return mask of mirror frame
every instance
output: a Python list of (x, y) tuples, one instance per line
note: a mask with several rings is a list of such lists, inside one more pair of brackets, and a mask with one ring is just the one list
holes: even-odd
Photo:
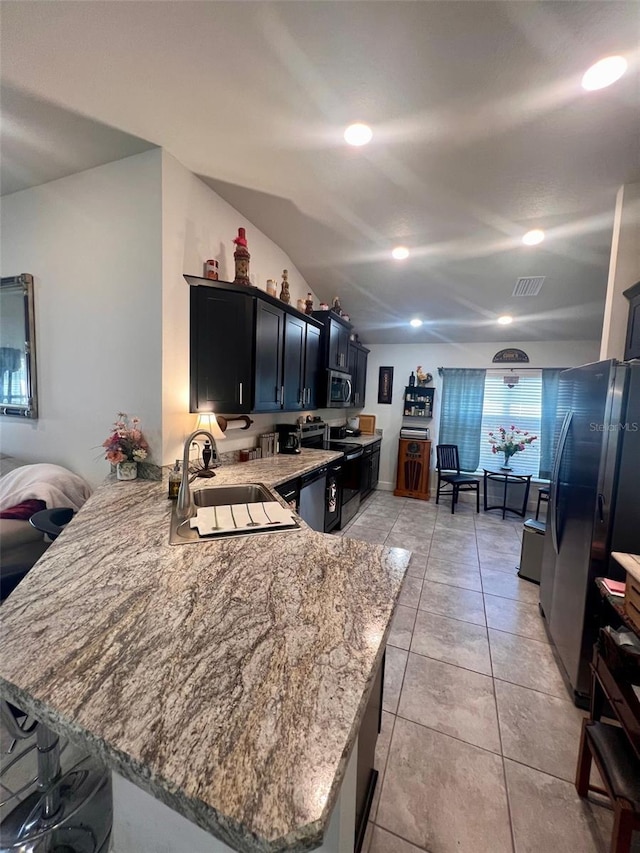
[(15, 416), (24, 418), (37, 419), (38, 415), (36, 371), (35, 315), (33, 278), (31, 274), (24, 273), (18, 276), (0, 278), (0, 288), (21, 286), (23, 293), (24, 315), (25, 364), (27, 387), (27, 405), (0, 405), (0, 415)]

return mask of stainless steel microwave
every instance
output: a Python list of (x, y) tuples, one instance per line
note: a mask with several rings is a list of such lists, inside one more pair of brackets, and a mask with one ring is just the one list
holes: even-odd
[(327, 372), (327, 407), (343, 408), (351, 406), (352, 388), (352, 379), (350, 375), (345, 373), (329, 369)]

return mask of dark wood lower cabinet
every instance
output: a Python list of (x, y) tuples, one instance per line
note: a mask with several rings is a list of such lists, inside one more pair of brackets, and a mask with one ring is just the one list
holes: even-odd
[(360, 853), (366, 832), (367, 824), (378, 778), (378, 772), (375, 768), (375, 753), (378, 735), (381, 729), (384, 673), (386, 652), (378, 671), (370, 698), (362, 722), (358, 739), (356, 797), (356, 824), (354, 844), (354, 853)]

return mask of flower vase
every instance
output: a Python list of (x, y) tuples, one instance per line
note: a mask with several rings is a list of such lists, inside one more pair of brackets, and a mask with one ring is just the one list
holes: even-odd
[(133, 480), (137, 478), (137, 462), (133, 461), (118, 462), (116, 468), (117, 480), (128, 481)]
[(504, 458), (504, 463), (502, 467), (501, 465), (501, 470), (507, 471), (511, 471), (513, 469), (512, 468), (509, 463), (510, 463), (510, 456), (505, 451)]

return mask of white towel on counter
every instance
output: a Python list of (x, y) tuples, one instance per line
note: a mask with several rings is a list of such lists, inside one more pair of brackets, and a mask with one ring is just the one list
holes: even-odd
[(34, 499), (44, 501), (49, 509), (56, 507), (70, 507), (77, 512), (92, 493), (91, 487), (84, 479), (61, 466), (48, 463), (37, 463), (19, 467), (0, 478), (0, 512), (25, 501)]
[[(237, 530), (247, 532), (263, 529), (275, 530), (282, 526), (291, 526), (295, 524), (292, 512), (277, 502), (267, 502), (263, 503), (239, 504), (198, 508), (196, 516), (190, 519), (190, 526), (197, 529), (201, 536), (232, 532)], [(251, 521), (260, 526), (249, 526)]]

